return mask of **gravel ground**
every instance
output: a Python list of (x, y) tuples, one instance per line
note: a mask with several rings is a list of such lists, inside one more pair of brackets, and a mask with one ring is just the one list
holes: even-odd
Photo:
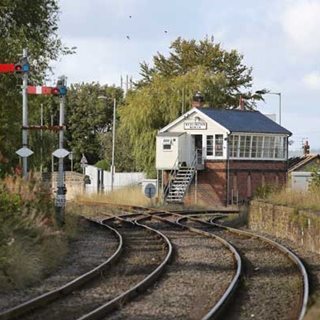
[(118, 263), (103, 273), (100, 278), (93, 281), (81, 289), (74, 291), (72, 295), (68, 296), (62, 300), (58, 300), (52, 303), (44, 309), (36, 311), (36, 313), (24, 318), (25, 320), (36, 319), (42, 320), (59, 319), (59, 320), (66, 319), (76, 319), (86, 313), (109, 301), (139, 282), (147, 275), (153, 271), (161, 262), (166, 254), (162, 240), (157, 236), (144, 229), (136, 227), (128, 227), (117, 224), (116, 227), (119, 228), (119, 232), (123, 235), (124, 243), (124, 249), (119, 259)]
[(167, 320), (174, 319), (200, 319), (208, 312), (221, 296), (231, 281), (235, 271), (232, 257), (229, 251), (217, 241), (217, 240), (186, 231), (176, 227), (152, 220), (143, 223), (153, 227), (161, 231), (170, 238), (175, 248), (175, 257), (162, 276), (157, 283), (144, 294), (139, 296), (133, 301), (127, 304), (120, 310), (110, 315), (105, 319), (130, 319), (134, 320), (163, 319)]
[[(312, 308), (313, 303), (319, 301), (320, 293), (320, 255), (310, 251), (307, 251), (301, 246), (299, 244), (287, 239), (275, 237), (275, 236), (267, 233), (255, 231), (243, 227), (240, 229), (262, 235), (267, 237), (283, 245), (289, 249), (297, 255), (301, 259), (305, 266), (307, 270), (309, 277), (310, 293), (309, 300), (309, 304)], [(314, 312), (318, 315), (311, 314), (309, 315), (310, 308), (309, 308), (306, 315), (306, 319), (319, 319), (320, 312)], [(232, 221), (229, 221), (229, 223), (232, 227)], [(237, 219), (237, 217), (234, 218)]]
[(15, 290), (4, 294), (0, 294), (0, 311), (6, 310), (32, 298), (59, 287), (70, 281), (93, 268), (102, 263), (114, 252), (118, 244), (113, 232), (106, 228), (99, 226), (97, 226), (83, 219), (80, 222), (81, 230), (75, 239), (70, 242), (69, 253), (66, 257), (64, 263), (56, 271), (36, 285), (22, 290)]
[(208, 228), (196, 223), (189, 224), (215, 233), (230, 242), (237, 248), (244, 259), (245, 267), (245, 271), (244, 278), (241, 285), (231, 306), (224, 315), (225, 319), (251, 319), (268, 320), (273, 319), (278, 320), (293, 319), (297, 318), (296, 310), (293, 306), (299, 306), (299, 294), (303, 284), (300, 275), (299, 270), (281, 253), (270, 245), (254, 238), (247, 238), (239, 236), (223, 230), (209, 227)]
[[(309, 251), (307, 251), (296, 243), (291, 241), (287, 239), (277, 238), (271, 235), (266, 233), (258, 232), (254, 231), (255, 233), (263, 235), (280, 243), (288, 248), (292, 251), (301, 259), (305, 266), (309, 275), (310, 294), (311, 294), (309, 299), (311, 305), (315, 299), (319, 299), (320, 293), (320, 255)], [(248, 229), (243, 229), (246, 230)], [(247, 230), (250, 231), (252, 230)], [(307, 314), (308, 316), (308, 311)], [(318, 318), (313, 318), (316, 319)]]

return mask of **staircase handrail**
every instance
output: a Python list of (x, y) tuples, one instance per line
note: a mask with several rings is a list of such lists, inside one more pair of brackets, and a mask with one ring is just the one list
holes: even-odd
[(193, 179), (197, 164), (198, 156), (200, 149), (196, 149), (195, 152), (194, 157), (192, 161), (191, 165), (188, 169), (187, 174), (191, 174), (191, 176), (188, 182), (184, 191), (184, 196), (186, 192), (188, 188), (188, 187), (191, 183), (192, 179)]
[[(186, 173), (188, 176), (190, 173), (190, 176), (187, 183), (183, 183), (183, 182), (180, 184), (184, 185), (182, 192), (183, 191), (182, 199), (185, 195), (191, 182), (193, 179), (195, 173), (198, 157), (200, 149), (196, 149), (195, 152), (195, 153), (190, 166), (188, 166), (188, 169)], [(170, 182), (170, 186), (168, 189), (166, 196), (169, 194), (173, 179)]]
[(165, 199), (167, 195), (168, 194), (175, 176), (176, 176), (177, 170), (179, 170), (179, 156), (178, 156), (169, 174), (169, 180), (165, 187), (163, 191), (163, 199)]

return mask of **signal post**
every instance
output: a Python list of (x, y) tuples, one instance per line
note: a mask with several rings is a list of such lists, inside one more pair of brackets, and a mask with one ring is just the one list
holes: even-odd
[(64, 123), (65, 109), (65, 97), (67, 92), (66, 83), (66, 76), (61, 76), (57, 82), (56, 87), (38, 86), (28, 86), (26, 91), (30, 94), (53, 95), (58, 96), (60, 100), (59, 119), (59, 125), (47, 127), (48, 126), (32, 126), (28, 128), (33, 130), (42, 129), (40, 130), (46, 129), (55, 131), (59, 131), (59, 140), (58, 149), (53, 152), (52, 155), (58, 158), (59, 163), (57, 179), (57, 188), (55, 200), (56, 216), (56, 220), (58, 225), (62, 225), (64, 224), (65, 198), (66, 190), (64, 176), (64, 159), (70, 152), (63, 148), (64, 132), (65, 127)]
[[(27, 49), (23, 49), (23, 54), (18, 63), (14, 64), (12, 63), (0, 64), (0, 73), (13, 73), (22, 78), (22, 148), (21, 148), (15, 152), (22, 158), (23, 166), (23, 176), (26, 180), (28, 176), (28, 167), (27, 158), (34, 153), (28, 147), (28, 130), (32, 129), (36, 130), (40, 129), (41, 130), (46, 129), (48, 130), (59, 131), (59, 148), (51, 154), (59, 159), (59, 168), (57, 182), (57, 189), (55, 201), (56, 211), (56, 220), (59, 225), (64, 224), (64, 219), (65, 197), (66, 191), (64, 179), (64, 173), (63, 160), (70, 152), (63, 148), (64, 130), (64, 120), (65, 98), (67, 92), (66, 83), (66, 77), (64, 76), (60, 77), (57, 83), (56, 87), (36, 86), (28, 86), (28, 74), (30, 70), (30, 66), (28, 60), (28, 56)], [(59, 126), (52, 126), (50, 127), (41, 125), (39, 126), (29, 126), (28, 119), (28, 94), (38, 94), (59, 96), (60, 100), (60, 107)]]

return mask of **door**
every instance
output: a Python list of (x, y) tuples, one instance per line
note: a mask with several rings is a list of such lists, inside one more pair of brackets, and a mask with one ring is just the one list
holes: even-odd
[(198, 165), (202, 165), (203, 163), (203, 158), (202, 154), (203, 150), (202, 145), (202, 135), (194, 135), (194, 144), (195, 148), (194, 149), (195, 153), (197, 153), (197, 163)]

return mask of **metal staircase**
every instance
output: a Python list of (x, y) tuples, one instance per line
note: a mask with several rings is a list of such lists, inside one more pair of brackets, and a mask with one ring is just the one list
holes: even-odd
[(196, 171), (197, 159), (197, 151), (191, 165), (189, 166), (178, 165), (176, 170), (175, 168), (171, 171), (170, 176), (171, 178), (164, 191), (164, 198), (167, 203), (183, 203), (184, 198), (191, 183), (194, 177)]

